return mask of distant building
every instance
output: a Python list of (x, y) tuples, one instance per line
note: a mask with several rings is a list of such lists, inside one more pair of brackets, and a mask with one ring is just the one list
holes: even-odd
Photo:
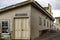
[(48, 12), (37, 2), (33, 0), (30, 0), (26, 1), (13, 5), (6, 7), (2, 9), (0, 9), (0, 32), (3, 36), (4, 38), (8, 38), (16, 40), (18, 39), (21, 40), (21, 39), (24, 40), (25, 39), (26, 40), (30, 40), (31, 39), (32, 40), (39, 36), (39, 31), (42, 30), (47, 29), (51, 29), (53, 26), (54, 19), (52, 15), (50, 14), (48, 13), (50, 12)]
[(52, 15), (53, 15), (52, 10), (52, 8), (50, 4), (48, 4), (48, 7), (44, 7), (45, 10), (46, 8), (46, 11), (50, 13)]
[(60, 17), (56, 17), (55, 16), (56, 24), (60, 26)]
[[(53, 27), (50, 29), (56, 30), (60, 30), (60, 17), (55, 17), (56, 23), (53, 23)], [(51, 6), (52, 5), (48, 4), (48, 7), (44, 7), (45, 10), (46, 8), (46, 10), (49, 14), (53, 15), (51, 8)]]
[(60, 17), (55, 17), (55, 22), (56, 20), (55, 25), (56, 30), (60, 30)]
[(54, 23), (53, 29), (57, 31), (60, 31), (60, 26), (58, 24)]
[[(44, 8), (47, 12), (53, 16), (52, 9), (52, 7), (49, 3), (47, 7), (44, 7)], [(54, 24), (55, 26), (54, 22), (52, 26), (53, 27), (49, 28), (55, 30)]]

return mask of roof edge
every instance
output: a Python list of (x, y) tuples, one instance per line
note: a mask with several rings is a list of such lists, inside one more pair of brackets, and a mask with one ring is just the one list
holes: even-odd
[[(45, 10), (38, 2), (35, 1), (34, 3), (37, 3), (36, 5), (48, 15), (53, 21), (55, 20), (52, 15)], [(37, 4), (38, 4), (38, 5)]]
[(54, 22), (54, 20), (53, 16), (46, 11), (38, 2), (34, 1), (26, 1), (13, 5), (9, 6), (2, 9), (0, 9), (0, 13), (6, 11), (17, 7), (22, 6), (26, 4), (30, 4), (28, 3), (34, 4), (39, 8), (47, 14), (45, 15), (48, 15)]
[(0, 8), (0, 13), (7, 10), (20, 6), (33, 2), (31, 1), (26, 1), (16, 4), (5, 7), (1, 9)]

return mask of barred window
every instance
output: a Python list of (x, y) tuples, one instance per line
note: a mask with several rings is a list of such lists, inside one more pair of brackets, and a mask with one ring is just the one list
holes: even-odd
[(2, 21), (2, 33), (8, 33), (8, 21)]

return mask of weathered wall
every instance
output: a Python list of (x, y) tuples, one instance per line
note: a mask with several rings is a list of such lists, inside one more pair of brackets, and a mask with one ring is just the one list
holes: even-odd
[[(30, 13), (31, 9), (30, 5), (28, 5), (23, 7), (22, 7), (11, 10), (4, 12), (0, 14), (0, 30), (1, 28), (1, 21), (7, 20), (6, 21), (8, 20), (9, 22), (9, 27), (8, 25), (9, 31), (10, 31), (14, 32), (13, 31), (14, 26), (13, 25), (14, 17), (16, 17), (15, 14), (25, 14), (23, 13), (28, 14), (27, 17), (30, 17), (30, 15), (31, 11)], [(5, 37), (10, 35), (8, 34), (10, 33), (3, 33), (1, 34), (5, 36)], [(21, 17), (20, 15), (19, 17)], [(30, 19), (31, 18), (29, 18), (29, 19)], [(1, 31), (2, 31), (2, 30), (1, 29)]]
[[(45, 15), (35, 8), (33, 7), (30, 9), (32, 10), (31, 19), (31, 38), (32, 40), (37, 37), (39, 36), (39, 31), (42, 30), (46, 29), (50, 29), (50, 24), (52, 24), (52, 20), (51, 20)], [(42, 19), (42, 25), (39, 25), (39, 17), (43, 18)], [(46, 25), (44, 27), (44, 19), (46, 21)], [(48, 21), (48, 25), (47, 27), (47, 23)]]

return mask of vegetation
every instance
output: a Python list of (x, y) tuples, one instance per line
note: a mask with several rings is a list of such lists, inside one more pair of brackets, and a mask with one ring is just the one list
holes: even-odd
[(5, 40), (4, 37), (3, 39), (0, 33), (0, 40)]

